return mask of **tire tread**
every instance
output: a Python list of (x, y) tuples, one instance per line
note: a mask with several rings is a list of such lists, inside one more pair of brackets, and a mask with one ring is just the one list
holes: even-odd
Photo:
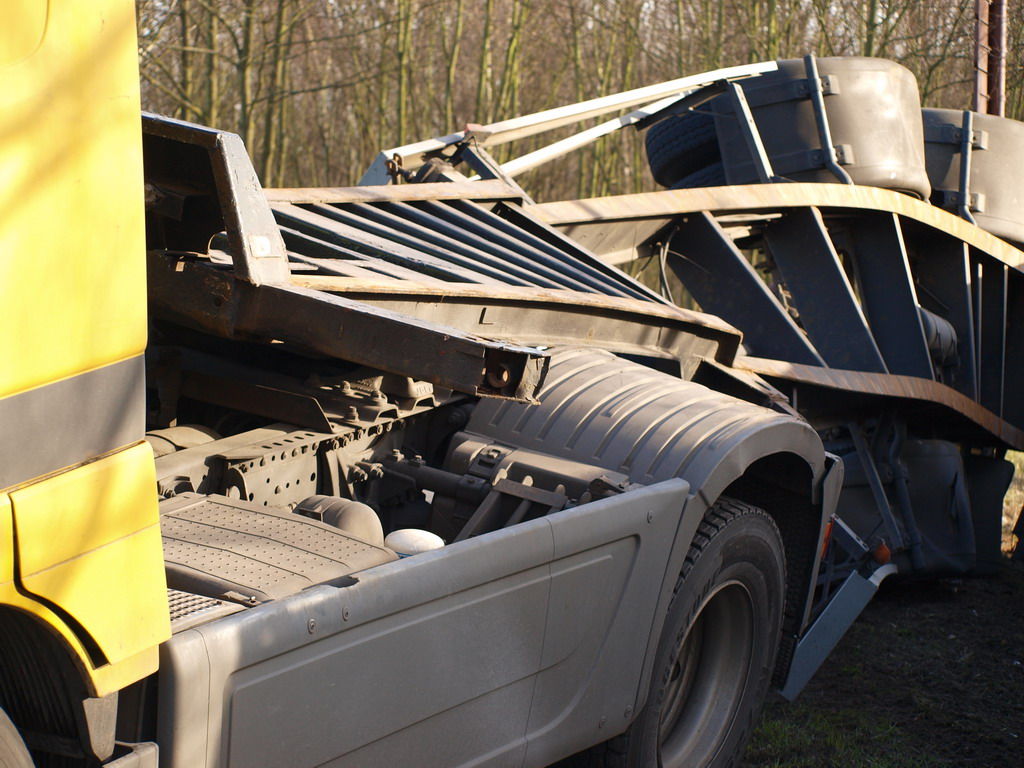
[[(738, 500), (721, 496), (706, 512), (696, 531), (675, 584), (669, 611), (683, 586), (687, 576), (709, 545), (731, 525), (737, 521), (748, 516), (757, 516), (767, 522), (781, 541), (781, 535), (774, 519), (762, 509)], [(629, 731), (558, 763), (565, 768), (626, 768), (629, 754)]]
[(717, 134), (714, 118), (702, 112), (687, 112), (679, 115), (673, 115), (650, 127), (645, 137), (645, 146), (652, 175), (659, 184), (671, 188), (677, 181), (721, 160)]

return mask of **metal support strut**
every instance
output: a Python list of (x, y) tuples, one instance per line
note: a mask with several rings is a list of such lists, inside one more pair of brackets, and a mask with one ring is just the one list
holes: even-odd
[(970, 181), (973, 140), (973, 111), (964, 110), (961, 128), (960, 151), (961, 162), (960, 167), (958, 211), (961, 217), (973, 224), (977, 223), (970, 211)]
[(739, 121), (741, 130), (761, 183), (768, 183), (781, 180), (776, 176), (758, 130), (741, 85), (734, 82), (729, 84), (729, 91), (735, 112)]
[(810, 98), (814, 111), (821, 149), (823, 161), (826, 167), (840, 182), (852, 185), (853, 181), (849, 174), (839, 165), (831, 135), (824, 103), (824, 96), (815, 58), (811, 53), (804, 57), (805, 70), (807, 74)]

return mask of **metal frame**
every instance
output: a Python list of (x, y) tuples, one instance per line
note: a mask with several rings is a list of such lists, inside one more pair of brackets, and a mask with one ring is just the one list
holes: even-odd
[[(1024, 253), (947, 212), (893, 191), (844, 185), (776, 184), (755, 186), (684, 190), (534, 206), (531, 213), (586, 243), (596, 231), (612, 242), (632, 239), (639, 248), (654, 249), (666, 237), (684, 258), (672, 263), (683, 279), (699, 273), (694, 294), (707, 310), (722, 314), (744, 331), (751, 356), (739, 363), (796, 392), (815, 393), (818, 414), (828, 401), (839, 408), (841, 393), (930, 402), (958, 435), (973, 432), (964, 423), (973, 423), (975, 438), (1020, 446), (1024, 413), (1005, 393), (1020, 385), (1024, 371), (1016, 361), (1024, 334), (1006, 318), (1024, 297)], [(802, 323), (806, 338), (828, 368), (802, 357), (801, 344), (766, 333), (770, 317), (780, 318), (785, 308), (755, 314), (749, 308), (776, 301), (753, 270), (731, 268), (730, 291), (702, 289), (725, 275), (723, 264), (737, 264), (735, 253), (729, 260), (734, 238), (766, 247), (799, 311)], [(944, 374), (933, 365), (921, 332), (918, 304), (945, 319), (956, 330), (961, 364), (945, 386)], [(710, 254), (686, 248), (677, 232), (693, 232), (703, 217), (706, 236), (702, 242), (720, 256), (704, 265)], [(899, 361), (891, 372), (886, 361)], [(904, 367), (904, 360), (916, 360), (912, 367)]]
[(685, 95), (717, 81), (743, 78), (777, 70), (777, 64), (773, 61), (719, 69), (587, 101), (481, 126), (470, 123), (466, 130), (445, 136), (385, 150), (379, 153), (358, 183), (362, 186), (388, 184), (391, 179), (388, 169), (388, 162), (396, 162), (406, 169), (416, 169), (431, 155), (464, 142), (485, 149), (639, 105), (645, 106), (629, 114), (612, 120), (502, 165), (502, 171), (511, 177), (582, 147), (615, 130), (638, 123), (644, 118), (663, 109)]

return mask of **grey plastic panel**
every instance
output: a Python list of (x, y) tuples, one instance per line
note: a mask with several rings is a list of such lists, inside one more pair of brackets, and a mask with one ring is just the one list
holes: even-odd
[[(980, 227), (1018, 246), (1024, 245), (1024, 187), (1020, 180), (1021, 169), (1024, 165), (1024, 123), (992, 115), (973, 113), (973, 135), (968, 193), (977, 199), (970, 212)], [(964, 113), (957, 110), (923, 109), (923, 119), (927, 170), (933, 189), (932, 202), (954, 212), (958, 208), (961, 170), (961, 129)]]
[[(619, 497), (619, 504), (580, 507), (550, 516), (555, 547), (542, 673), (538, 677), (529, 724), (527, 765), (543, 766), (625, 729), (645, 702), (651, 666), (676, 579), (704, 511), (699, 503), (679, 508), (687, 486), (680, 484), (680, 497), (648, 495), (644, 500)], [(616, 538), (630, 528), (640, 533), (627, 539)]]
[(161, 503), (161, 530), (169, 587), (212, 597), (253, 603), (284, 597), (310, 586), (335, 580), (397, 558), (391, 550), (364, 541), (320, 521), (247, 502), (215, 496), (207, 497), (187, 494)]
[[(857, 184), (904, 191), (925, 200), (930, 192), (925, 156), (917, 80), (909, 70), (889, 60), (860, 57), (829, 57), (816, 59), (819, 75), (830, 83), (824, 101), (833, 145), (843, 147), (847, 162), (841, 166)], [(805, 86), (807, 76), (803, 60), (779, 60), (779, 69), (742, 84), (775, 173), (796, 181), (834, 183), (838, 181), (820, 159), (820, 140), (811, 101)], [(728, 98), (720, 96), (711, 102), (729, 184), (755, 183), (759, 180)]]
[[(663, 597), (659, 592), (687, 493), (686, 483), (676, 480), (597, 502), (362, 572), (356, 585), (344, 588), (318, 587), (178, 634), (162, 647), (159, 715), (164, 768), (278, 765), (301, 766), (328, 765), (521, 765), (529, 736), (552, 754), (560, 740), (576, 743), (598, 740), (597, 723), (589, 708), (575, 721), (568, 717), (579, 706), (604, 708), (611, 701), (623, 728), (625, 706), (635, 706), (640, 670)], [(563, 685), (565, 670), (583, 699), (564, 689), (561, 703), (544, 711), (536, 693)], [(551, 717), (561, 718), (567, 725), (551, 730)]]

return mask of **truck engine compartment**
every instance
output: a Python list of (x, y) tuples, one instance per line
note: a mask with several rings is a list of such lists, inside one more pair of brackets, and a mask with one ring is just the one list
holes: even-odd
[[(344, 584), (351, 573), (398, 557), (383, 544), (386, 535), (401, 529), (428, 530), (450, 543), (629, 489), (630, 480), (622, 474), (509, 446), (465, 432), (476, 399), (425, 382), (332, 361), (311, 359), (282, 349), (265, 349), (206, 337), (203, 341), (220, 349), (216, 357), (180, 347), (150, 346), (151, 425), (147, 438), (154, 447), (170, 588), (250, 605), (284, 596), (314, 583)], [(201, 533), (203, 524), (236, 531), (227, 541)], [(289, 545), (290, 554), (273, 550), (293, 535), (308, 543)], [(347, 553), (334, 565), (329, 543), (335, 540)]]

